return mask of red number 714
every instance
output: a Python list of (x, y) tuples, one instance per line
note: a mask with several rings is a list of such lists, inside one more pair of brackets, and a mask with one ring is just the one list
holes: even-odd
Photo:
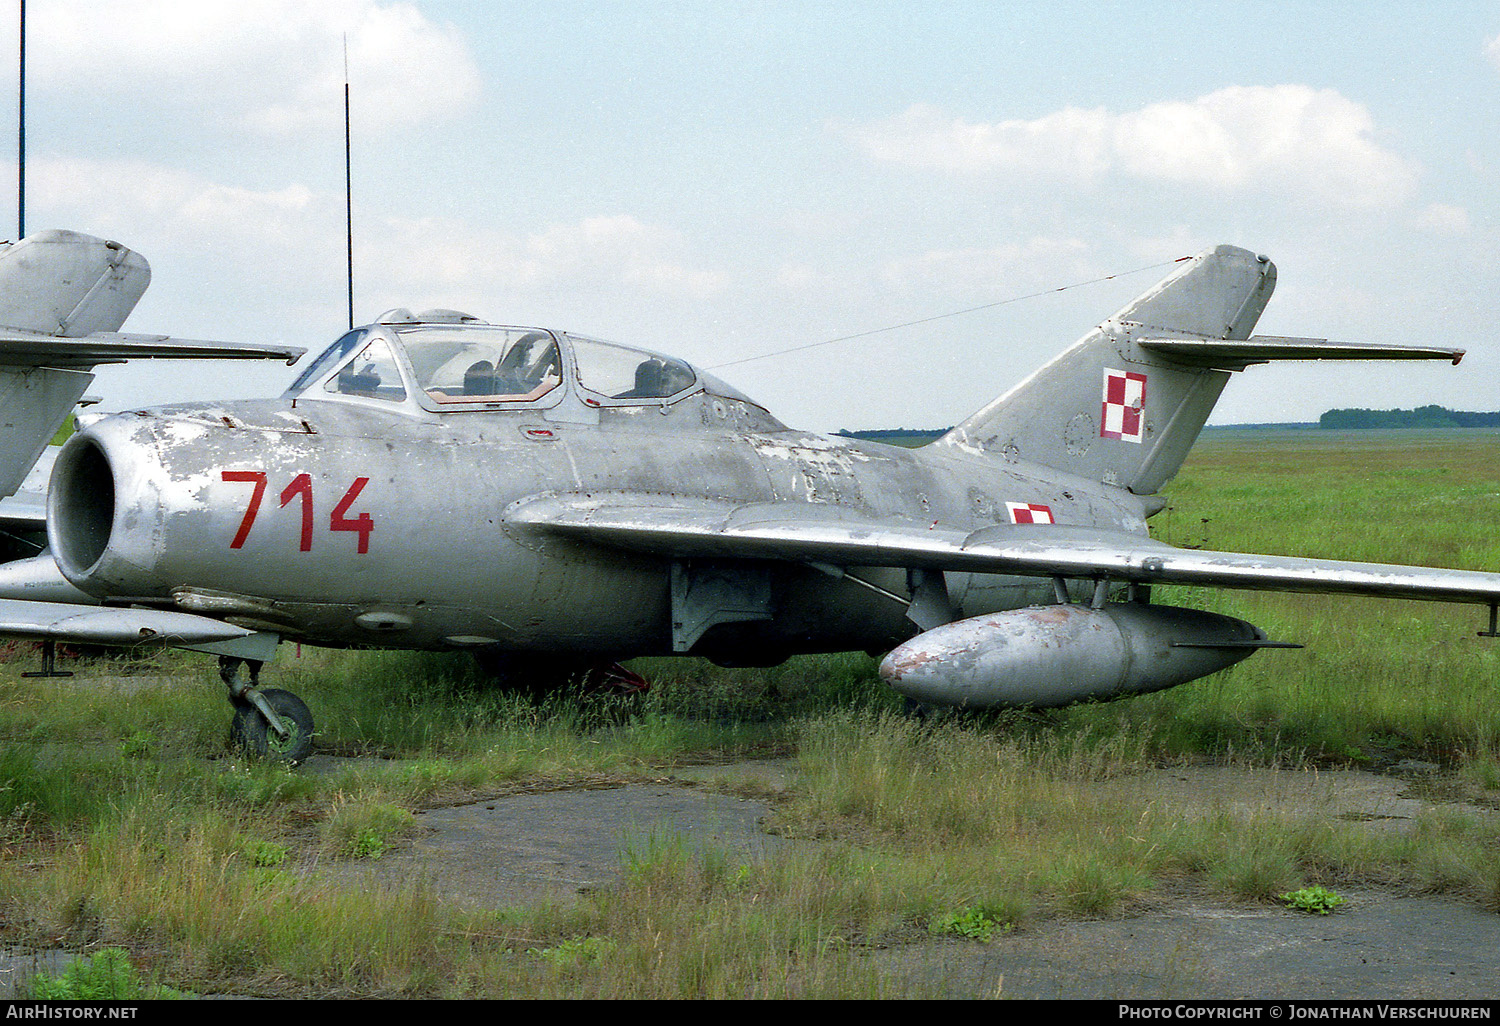
[[(351, 518), (346, 515), (368, 482), (367, 476), (355, 479), (330, 514), (330, 531), (351, 532), (358, 534), (357, 552), (365, 555), (368, 551), (369, 536), (375, 526), (369, 512)], [(250, 500), (230, 547), (237, 550), (243, 546), (258, 514), (267, 485), (267, 474), (262, 471), (225, 471), (220, 472), (225, 482), (254, 484)], [(280, 493), (280, 505), (283, 509), (296, 497), (302, 501), (299, 551), (311, 551), (314, 520), (313, 507), (313, 488), (311, 475), (302, 472)]]

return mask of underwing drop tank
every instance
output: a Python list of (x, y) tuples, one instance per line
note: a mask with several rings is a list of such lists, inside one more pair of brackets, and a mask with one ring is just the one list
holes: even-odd
[(890, 652), (881, 663), (880, 674), (894, 689), (921, 704), (975, 709), (1006, 707), (1053, 707), (1091, 699), (1111, 699), (1160, 690), (1196, 679), (1235, 664), (1268, 643), (1264, 633), (1247, 622), (1227, 616), (1175, 607), (1126, 602), (1094, 608), (1081, 605), (1035, 606), (956, 621), (922, 633)]

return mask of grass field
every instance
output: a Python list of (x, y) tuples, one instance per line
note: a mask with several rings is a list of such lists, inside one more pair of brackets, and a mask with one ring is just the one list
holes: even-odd
[[(1061, 916), (1122, 914), (1161, 890), (1188, 887), (1235, 901), (1264, 901), (1303, 885), (1373, 884), (1452, 895), (1500, 913), (1500, 830), (1486, 817), (1429, 817), (1410, 834), (1379, 835), (1295, 812), (1162, 814), (1149, 795), (1114, 786), (1150, 768), (1198, 760), (1248, 766), (1386, 766), (1405, 758), (1439, 764), (1428, 786), (1500, 808), (1500, 642), (1479, 637), (1483, 608), (1162, 588), (1154, 600), (1232, 613), (1306, 649), (1263, 652), (1226, 672), (1158, 695), (1042, 713), (910, 721), (863, 656), (803, 657), (773, 670), (725, 671), (693, 661), (640, 660), (654, 691), (634, 701), (554, 696), (538, 703), (487, 692), (464, 658), (396, 653), (286, 652), (269, 679), (304, 696), (318, 716), (322, 751), (391, 756), (386, 766), (318, 776), (232, 760), (223, 752), (228, 711), (211, 659), (160, 653), (144, 665), (86, 664), (75, 681), (21, 680), (18, 661), (0, 667), (0, 940), (93, 949), (118, 945), (148, 981), (193, 993), (459, 997), (922, 997), (872, 970), (865, 949), (942, 932), (977, 937)], [(1213, 432), (1203, 439), (1152, 526), (1175, 545), (1500, 570), (1500, 432), (1449, 432)], [(652, 779), (676, 763), (773, 755), (793, 761), (795, 786), (775, 803), (775, 829), (821, 842), (752, 866), (715, 852), (693, 857), (667, 838), (622, 856), (623, 883), (564, 907), (460, 909), (423, 884), (351, 884), (319, 866), (380, 857), (411, 834), (414, 809), (521, 786)]]

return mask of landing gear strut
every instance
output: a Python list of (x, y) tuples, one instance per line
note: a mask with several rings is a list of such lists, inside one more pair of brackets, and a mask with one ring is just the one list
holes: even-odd
[(42, 641), (42, 670), (22, 672), (21, 676), (27, 678), (38, 678), (69, 677), (74, 675), (72, 671), (60, 671), (55, 668), (56, 645), (53, 639), (49, 638)]
[[(293, 765), (299, 764), (311, 753), (315, 726), (308, 708), (298, 696), (282, 689), (258, 687), (258, 680), (262, 662), (221, 655), (219, 659), (220, 674), (235, 710), (231, 728), (230, 746), (233, 750), (253, 758), (267, 758)], [(248, 682), (237, 679), (240, 663), (248, 665)]]

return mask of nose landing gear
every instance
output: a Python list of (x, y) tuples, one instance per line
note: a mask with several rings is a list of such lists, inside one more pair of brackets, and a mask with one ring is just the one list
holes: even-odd
[[(231, 726), (230, 746), (235, 751), (252, 758), (266, 758), (296, 766), (312, 752), (314, 733), (313, 719), (305, 703), (293, 693), (280, 689), (258, 687), (258, 678), (262, 662), (229, 656), (219, 656), (220, 674), (235, 710)], [(238, 680), (238, 671), (241, 663), (248, 665), (248, 681)]]

